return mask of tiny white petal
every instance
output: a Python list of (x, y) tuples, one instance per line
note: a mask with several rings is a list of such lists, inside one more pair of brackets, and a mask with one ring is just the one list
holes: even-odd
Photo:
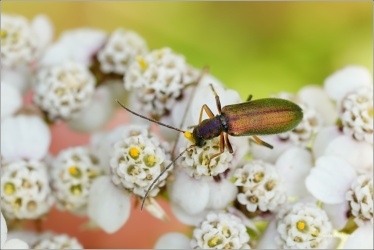
[(336, 110), (336, 108), (332, 102), (327, 95), (327, 93), (320, 86), (314, 85), (309, 85), (302, 88), (298, 93), (298, 97), (305, 103), (309, 106), (315, 109), (322, 117), (325, 125), (329, 125), (335, 123), (338, 117)]
[(312, 150), (315, 158), (318, 158), (325, 154), (325, 151), (329, 143), (334, 139), (342, 134), (337, 126), (327, 126), (329, 127), (325, 127), (321, 128), (317, 134), (314, 141)]
[(214, 181), (210, 181), (208, 182), (209, 188), (209, 202), (207, 207), (210, 209), (216, 210), (223, 209), (228, 206), (228, 204), (234, 200), (236, 196), (237, 192), (237, 187), (230, 181), (226, 179), (223, 179), (218, 182)]
[(373, 225), (370, 223), (368, 223), (364, 226), (360, 227), (353, 232), (348, 238), (345, 243), (344, 248), (345, 249), (373, 249)]
[(104, 176), (102, 177), (98, 177), (92, 184), (90, 192), (88, 208), (88, 213), (89, 217), (101, 227), (105, 232), (109, 233), (113, 233), (120, 229), (125, 223), (129, 217), (131, 205), (130, 196), (128, 193), (118, 188), (113, 184), (108, 176)]
[(190, 247), (190, 239), (185, 235), (181, 233), (177, 233), (176, 232), (172, 233), (168, 233), (161, 236), (157, 241), (154, 247), (154, 249), (189, 249)]
[(6, 82), (1, 81), (1, 121), (4, 118), (13, 114), (22, 106), (22, 96), (19, 90), (11, 84)]
[(51, 140), (50, 130), (44, 121), (39, 116), (19, 115), (18, 116), (5, 119), (1, 124), (1, 155), (7, 160), (11, 161), (19, 159), (33, 159), (38, 160), (43, 158), (47, 154)]
[(343, 229), (346, 224), (348, 220), (347, 212), (349, 211), (349, 207), (348, 202), (344, 201), (344, 202), (336, 204), (323, 204), (323, 208), (327, 214), (334, 228), (339, 229), (337, 230)]
[(31, 23), (31, 27), (35, 33), (38, 38), (38, 43), (37, 45), (40, 50), (44, 50), (47, 45), (52, 41), (54, 33), (54, 29), (50, 19), (45, 15), (41, 14), (35, 16), (32, 21)]
[(310, 192), (318, 199), (328, 204), (336, 204), (345, 201), (345, 193), (349, 188), (356, 175), (354, 169), (346, 162), (342, 159), (335, 156), (324, 156), (319, 158), (316, 162), (316, 166), (311, 171), (305, 182), (306, 186)]
[(8, 240), (2, 248), (3, 249), (29, 249), (29, 247), (27, 243), (21, 240), (17, 239), (10, 239), (12, 240)]
[(289, 196), (302, 197), (307, 196), (308, 192), (305, 185), (305, 179), (310, 171), (312, 164), (312, 157), (311, 153), (307, 150), (302, 148), (296, 147), (292, 147), (283, 153), (278, 159), (275, 165), (279, 173), (283, 180)]
[(106, 123), (113, 115), (115, 110), (114, 103), (115, 105), (113, 94), (107, 86), (102, 86), (95, 89), (94, 95), (89, 104), (85, 107), (75, 116), (70, 120), (68, 122), (69, 127), (77, 131), (90, 132), (97, 130), (103, 127)]
[(330, 97), (336, 101), (340, 102), (348, 93), (362, 86), (362, 87), (366, 86), (370, 86), (372, 82), (372, 77), (370, 73), (366, 68), (359, 66), (348, 66), (335, 72), (327, 78), (324, 83), (324, 88)]
[(4, 217), (1, 211), (1, 239), (0, 237), (1, 243), (1, 249), (3, 249), (3, 245), (4, 245), (7, 239), (7, 231), (8, 231), (6, 222)]
[(357, 172), (362, 173), (369, 172), (373, 167), (373, 145), (363, 141), (355, 141), (352, 137), (344, 135), (341, 135), (330, 142), (325, 151), (325, 155), (334, 155), (340, 157), (346, 161), (355, 168)]
[(201, 180), (197, 180), (191, 177), (183, 170), (179, 170), (175, 172), (175, 180), (167, 185), (169, 195), (171, 202), (177, 204), (187, 212), (190, 214), (196, 214), (201, 212), (207, 207), (209, 200), (209, 186), (207, 182)]

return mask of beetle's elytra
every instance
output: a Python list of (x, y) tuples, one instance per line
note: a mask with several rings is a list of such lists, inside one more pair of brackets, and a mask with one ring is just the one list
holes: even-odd
[[(265, 135), (282, 133), (294, 129), (301, 121), (303, 117), (302, 109), (296, 104), (285, 99), (271, 98), (260, 99), (252, 101), (250, 95), (246, 102), (225, 106), (221, 109), (220, 99), (211, 83), (210, 85), (215, 96), (216, 104), (219, 115), (214, 115), (208, 106), (204, 104), (200, 111), (199, 123), (194, 128), (192, 133), (162, 123), (136, 113), (127, 108), (117, 100), (122, 107), (133, 114), (160, 125), (182, 132), (186, 138), (190, 140), (193, 144), (177, 156), (160, 174), (150, 185), (143, 199), (141, 208), (143, 208), (145, 200), (149, 192), (158, 180), (172, 165), (183, 153), (193, 147), (201, 147), (205, 145), (206, 141), (214, 138), (220, 136), (220, 152), (215, 154), (211, 155), (208, 164), (209, 165), (211, 159), (218, 156), (224, 152), (226, 146), (230, 153), (234, 153), (229, 140), (228, 135), (235, 136), (252, 136), (258, 144), (265, 146), (269, 148), (273, 148), (271, 145), (259, 139), (256, 135)], [(203, 111), (205, 111), (209, 117), (209, 119), (202, 120)]]

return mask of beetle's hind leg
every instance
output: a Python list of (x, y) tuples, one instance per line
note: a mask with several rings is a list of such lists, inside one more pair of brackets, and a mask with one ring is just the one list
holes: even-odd
[(254, 139), (257, 144), (262, 145), (271, 149), (273, 149), (273, 146), (268, 143), (267, 143), (263, 141), (259, 138), (257, 136), (253, 136)]
[(226, 145), (230, 153), (233, 154), (233, 151), (232, 146), (229, 140), (227, 132), (225, 135), (225, 139)]

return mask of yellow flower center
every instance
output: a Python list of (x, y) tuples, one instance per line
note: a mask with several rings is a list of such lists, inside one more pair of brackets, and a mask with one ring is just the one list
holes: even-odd
[(263, 172), (259, 172), (255, 174), (254, 177), (254, 182), (256, 183), (260, 182), (263, 178), (264, 177), (264, 173)]
[(373, 114), (374, 116), (373, 112), (374, 114), (373, 107), (370, 107), (368, 111), (369, 116), (372, 118), (373, 118)]
[(82, 176), (82, 172), (81, 171), (78, 167), (74, 166), (70, 166), (72, 167), (68, 167), (70, 168), (68, 169), (69, 173), (72, 177), (79, 178)]
[(15, 191), (15, 185), (13, 183), (7, 182), (6, 184), (5, 182), (4, 188), (4, 192), (8, 195), (10, 195), (14, 193)]
[(148, 155), (145, 160), (145, 164), (149, 167), (153, 167), (157, 161), (157, 159), (155, 155)]
[(217, 245), (222, 244), (222, 239), (217, 235), (213, 237), (208, 241), (208, 246), (212, 248), (216, 247)]
[(73, 195), (78, 196), (81, 194), (82, 190), (81, 185), (77, 184), (79, 185), (75, 185), (71, 186), (70, 191)]
[(3, 39), (7, 37), (7, 32), (5, 30), (1, 30), (1, 38)]
[(146, 70), (147, 68), (147, 64), (143, 58), (142, 56), (137, 56), (136, 59), (140, 66), (141, 66), (142, 70)]
[(135, 159), (139, 157), (140, 152), (137, 148), (133, 147), (131, 149), (130, 147), (129, 153), (132, 158)]
[(301, 221), (297, 222), (297, 227), (299, 230), (303, 230), (305, 227), (305, 223)]

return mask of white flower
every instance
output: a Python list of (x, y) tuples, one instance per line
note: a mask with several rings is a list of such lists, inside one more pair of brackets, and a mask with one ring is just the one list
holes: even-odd
[(94, 56), (104, 43), (107, 37), (106, 33), (102, 31), (97, 29), (82, 28), (80, 29), (71, 30), (63, 32), (58, 40), (53, 44), (47, 48), (45, 53), (43, 57), (39, 62), (41, 67), (57, 65), (69, 60), (77, 62), (82, 64), (88, 67), (92, 64)]
[(135, 32), (126, 30), (119, 28), (113, 32), (105, 44), (105, 45), (98, 53), (97, 57), (99, 61), (101, 70), (106, 73), (110, 73), (113, 72), (119, 74), (124, 75), (137, 56), (144, 55), (147, 51), (147, 46), (145, 41)]
[(34, 100), (39, 107), (48, 113), (49, 118), (52, 120), (59, 118), (64, 119), (70, 119), (76, 114), (89, 104), (91, 99), (94, 95), (95, 79), (86, 67), (82, 64), (74, 62), (65, 62), (58, 65), (43, 69), (37, 75)]
[(32, 29), (28, 20), (21, 16), (16, 15), (2, 14), (1, 17), (1, 65), (9, 67), (19, 64), (27, 64), (34, 60), (35, 58), (37, 47), (37, 39), (36, 35)]
[(220, 212), (218, 213), (212, 212), (207, 215), (205, 220), (201, 222), (200, 226), (196, 227), (193, 232), (193, 237), (191, 241), (191, 248), (210, 249), (248, 249), (250, 248), (248, 244), (250, 238), (246, 231), (246, 227), (242, 224), (241, 220), (237, 217), (228, 213)]
[(163, 48), (149, 53), (143, 57), (139, 56), (136, 61), (131, 64), (125, 76), (125, 88), (129, 90), (133, 90), (141, 106), (142, 113), (150, 114), (152, 116), (157, 119), (168, 114), (178, 100), (183, 99), (183, 90), (188, 87), (188, 85), (197, 81), (199, 75), (198, 71), (187, 64), (183, 56), (176, 54), (169, 48)]
[(33, 245), (33, 249), (83, 249), (83, 246), (79, 243), (77, 239), (73, 237), (71, 237), (65, 234), (63, 234), (45, 233), (41, 235), (39, 240)]
[[(211, 179), (215, 176), (222, 173), (227, 170), (230, 166), (231, 161), (233, 157), (231, 153), (227, 150), (218, 156), (211, 159), (211, 156), (220, 152), (220, 141), (219, 137), (206, 141), (206, 145), (199, 147), (195, 146), (182, 155), (180, 165), (182, 165), (190, 176), (198, 179), (199, 178), (203, 177), (206, 179)], [(184, 149), (192, 145), (192, 143), (188, 141), (185, 147), (180, 149), (180, 152), (184, 151)]]
[(325, 212), (314, 204), (310, 203), (295, 203), (281, 210), (277, 215), (277, 229), (278, 235), (276, 239), (279, 247), (286, 249), (300, 249), (323, 248), (328, 248), (329, 240), (332, 235), (332, 226)]
[(274, 166), (263, 161), (259, 160), (252, 160), (235, 170), (234, 177), (236, 178), (235, 185), (239, 187), (239, 194), (237, 195), (237, 199), (240, 204), (244, 205), (249, 212), (255, 212), (259, 210), (263, 212), (269, 211), (273, 211), (279, 208), (287, 199), (286, 191)]
[(23, 94), (25, 94), (28, 90), (29, 89), (32, 77), (32, 73), (30, 68), (26, 65), (18, 65), (10, 68), (6, 67), (1, 67), (1, 82), (5, 82), (9, 83), (16, 88)]
[(176, 233), (168, 233), (163, 235), (159, 238), (155, 244), (154, 249), (189, 249), (190, 247), (190, 239), (182, 233), (178, 233), (174, 232)]
[(74, 147), (61, 151), (55, 160), (54, 159), (52, 170), (51, 168), (52, 185), (57, 207), (64, 210), (64, 209), (75, 212), (80, 212), (85, 213), (86, 206), (88, 201), (89, 191), (91, 187), (93, 180), (103, 172), (99, 165), (98, 159), (93, 154), (90, 150), (84, 147)]
[(351, 185), (351, 187), (346, 194), (346, 198), (349, 202), (352, 214), (355, 218), (355, 222), (359, 225), (363, 225), (367, 221), (373, 222), (373, 180), (372, 176), (360, 175)]
[(369, 223), (365, 225), (360, 227), (353, 232), (348, 238), (345, 243), (343, 249), (373, 249), (374, 244), (373, 243), (373, 225)]
[[(171, 163), (170, 158), (170, 146), (165, 142), (161, 142), (157, 137), (149, 133), (145, 135), (140, 134), (140, 135), (127, 136), (127, 135), (122, 136), (121, 140), (114, 144), (113, 155), (110, 161), (110, 165), (112, 170), (112, 180), (114, 184), (122, 186), (126, 189), (138, 196), (143, 197), (148, 188), (156, 177)], [(168, 172), (161, 176), (156, 186), (150, 191), (149, 195), (152, 197), (157, 195), (161, 187), (165, 185), (165, 180), (168, 175)]]
[(192, 225), (197, 225), (210, 209), (219, 210), (226, 208), (235, 198), (237, 193), (237, 189), (233, 183), (224, 178), (220, 177), (220, 180), (213, 180), (209, 181), (200, 179), (198, 180), (189, 176), (183, 169), (176, 169), (174, 175), (174, 179), (168, 183), (167, 188), (171, 204), (172, 210), (176, 217), (185, 224)]
[(349, 93), (361, 87), (370, 87), (372, 84), (372, 77), (370, 73), (366, 68), (359, 66), (348, 66), (335, 72), (326, 79), (324, 83), (324, 88), (328, 95), (339, 104), (342, 99)]
[(1, 208), (7, 218), (14, 219), (36, 219), (42, 217), (48, 212), (52, 205), (53, 199), (49, 185), (49, 181), (47, 173), (46, 167), (42, 162), (33, 160), (31, 161), (18, 161), (12, 162), (2, 167), (1, 182), (2, 187), (1, 198)]
[(369, 143), (373, 144), (373, 88), (361, 88), (347, 95), (342, 101), (342, 110), (341, 119), (344, 133), (353, 136), (353, 138), (359, 141), (365, 141)]
[(114, 90), (112, 84), (108, 85), (103, 85), (96, 88), (93, 96), (90, 100), (89, 104), (68, 121), (69, 127), (73, 129), (78, 131), (89, 132), (96, 131), (104, 126), (109, 120), (113, 115), (115, 111), (115, 95)]
[(22, 96), (20, 92), (16, 87), (11, 85), (10, 83), (4, 82), (2, 80), (1, 85), (1, 120), (15, 113), (22, 105)]
[(1, 214), (1, 249), (29, 249), (29, 247), (27, 243), (19, 239), (14, 238), (12, 239), (8, 239), (7, 241), (8, 232), (7, 225), (4, 217), (2, 213)]
[(1, 123), (1, 154), (3, 158), (9, 161), (24, 159), (32, 159), (39, 160), (46, 156), (51, 142), (51, 134), (49, 129), (43, 119), (35, 115), (23, 115), (22, 114), (4, 119)]

